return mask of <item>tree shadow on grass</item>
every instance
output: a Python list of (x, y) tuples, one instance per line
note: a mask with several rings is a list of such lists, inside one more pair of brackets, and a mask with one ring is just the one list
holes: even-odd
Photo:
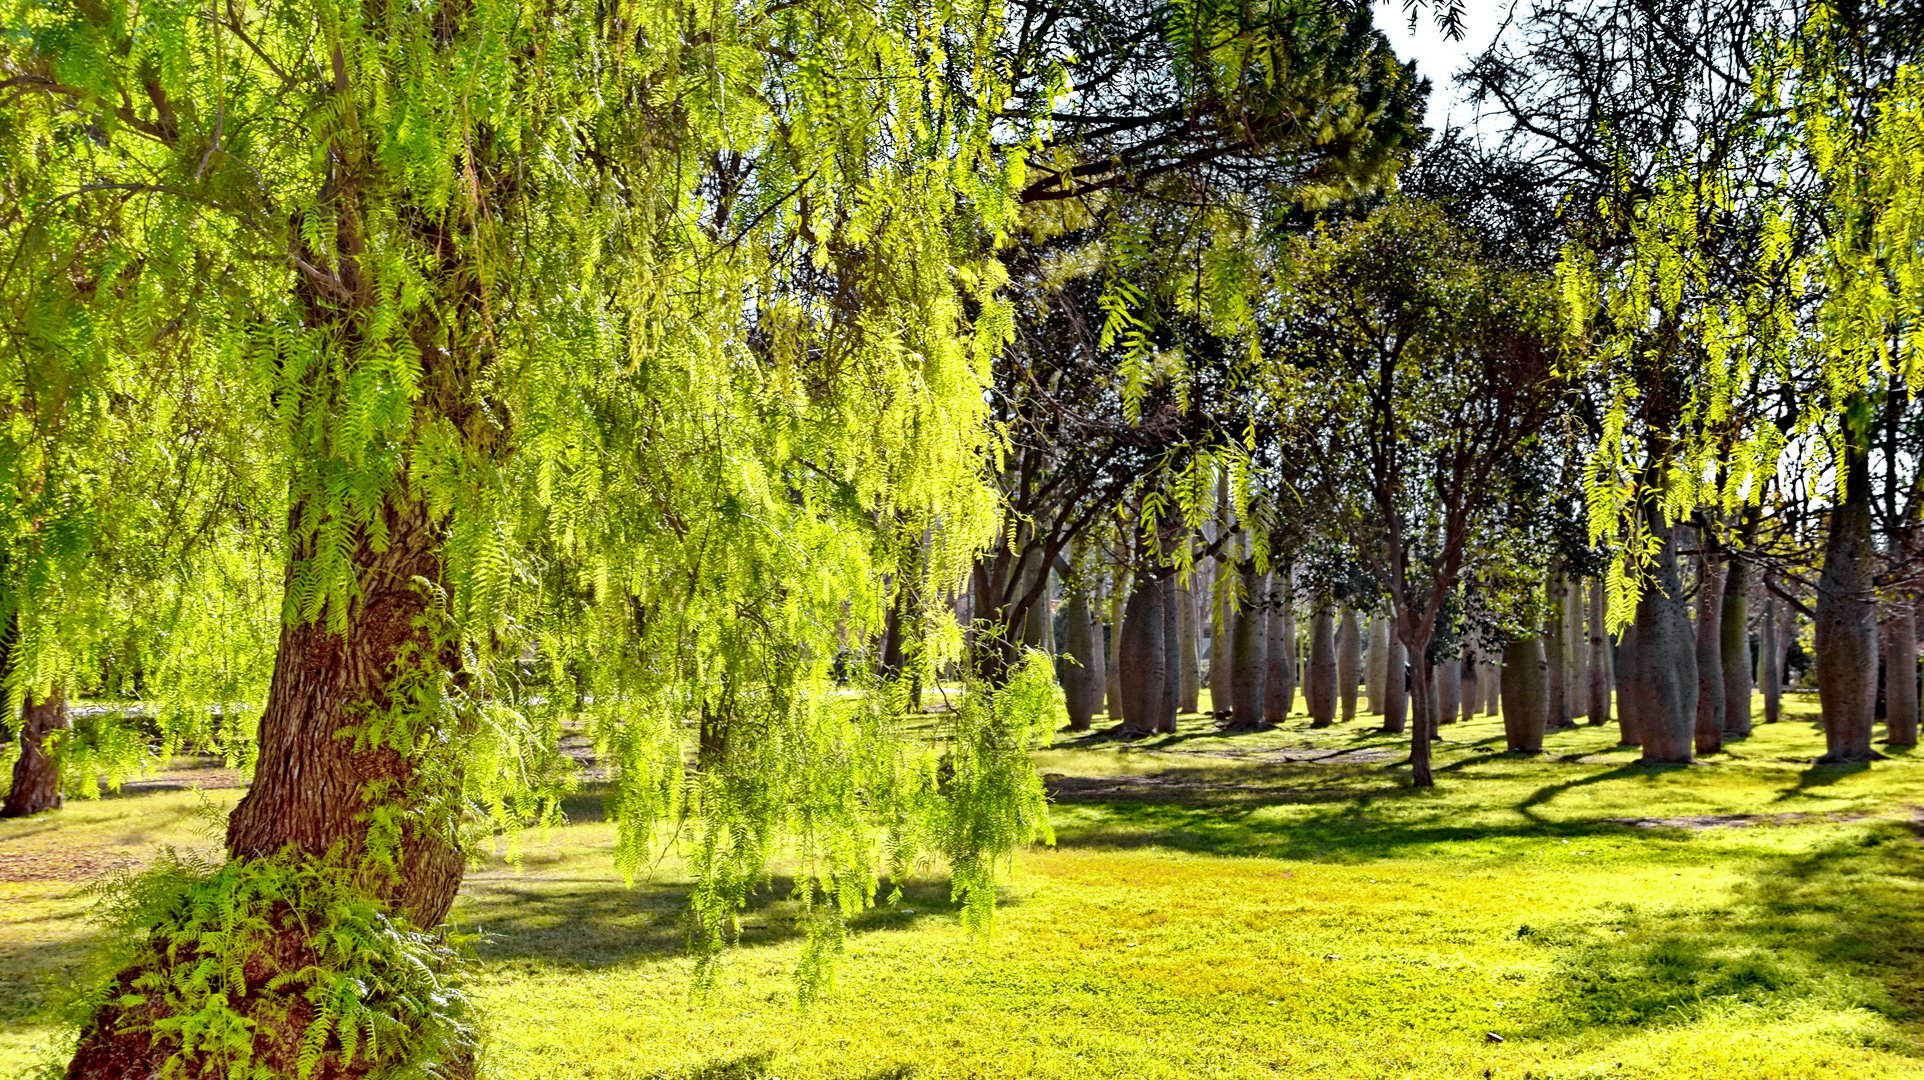
[[(485, 962), (532, 960), (589, 968), (689, 956), (686, 916), (690, 894), (689, 885), (640, 883), (631, 888), (617, 881), (589, 879), (546, 879), (531, 875), (471, 877), (451, 918), (461, 932), (475, 934), (474, 952)], [(957, 914), (946, 882), (915, 880), (903, 884), (897, 901), (887, 902), (894, 885), (884, 880), (877, 904), (848, 922), (852, 934), (910, 928), (924, 918)], [(753, 895), (741, 916), (737, 947), (750, 948), (797, 940), (806, 932), (797, 917), (800, 906), (791, 899), (793, 879), (776, 878)], [(1020, 901), (1003, 895), (997, 902), (1005, 906)]]
[(1812, 764), (1799, 773), (1797, 783), (1777, 796), (1775, 801), (1784, 802), (1804, 796), (1815, 790), (1833, 785), (1871, 769), (1871, 762), (1851, 762), (1847, 763), (1836, 763)]
[(1536, 1034), (1548, 1037), (1578, 1029), (1648, 1030), (1652, 1026), (1686, 1023), (1738, 1005), (1777, 1014), (1814, 1010), (1830, 1013), (1859, 1043), (1920, 1057), (1919, 1019), (1924, 1016), (1924, 892), (1914, 885), (1924, 874), (1924, 847), (1918, 843), (1917, 826), (1885, 821), (1858, 837), (1815, 851), (1766, 860), (1730, 902), (1692, 911), (1642, 910), (1625, 903), (1620, 918), (1521, 931), (1519, 937), (1556, 951), (1550, 1008)]

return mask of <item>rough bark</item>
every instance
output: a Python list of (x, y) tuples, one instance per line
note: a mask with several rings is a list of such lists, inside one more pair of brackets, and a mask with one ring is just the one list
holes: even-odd
[(1638, 615), (1638, 683), (1641, 693), (1636, 712), (1644, 763), (1686, 763), (1692, 760), (1692, 742), (1696, 724), (1697, 680), (1694, 633), (1687, 611), (1677, 561), (1677, 532), (1663, 519), (1660, 511), (1653, 511), (1653, 531), (1660, 540), (1655, 567), (1640, 599)]
[(1296, 639), (1289, 572), (1284, 570), (1275, 592), (1275, 606), (1268, 621), (1268, 639), (1265, 652), (1266, 662), (1264, 709), (1265, 723), (1272, 726), (1284, 723), (1293, 707), (1297, 680), (1295, 654)]
[(1162, 713), (1166, 696), (1167, 654), (1164, 638), (1164, 612), (1163, 591), (1152, 582), (1139, 582), (1128, 598), (1123, 619), (1117, 664), (1122, 700), (1124, 731), (1140, 735), (1154, 734), (1162, 725)]
[(1482, 706), (1485, 695), (1483, 690), (1482, 679), (1484, 665), (1480, 661), (1472, 651), (1460, 662), (1460, 718), (1464, 721), (1472, 720)]
[(1435, 666), (1432, 680), (1435, 687), (1435, 719), (1437, 727), (1455, 722), (1461, 698), (1461, 662), (1454, 658), (1446, 658)]
[(1389, 622), (1383, 615), (1376, 615), (1370, 619), (1370, 632), (1365, 674), (1368, 713), (1379, 715), (1384, 713), (1390, 641)]
[(1827, 749), (1820, 761), (1827, 763), (1867, 761), (1876, 756), (1871, 746), (1878, 664), (1875, 608), (1871, 593), (1872, 553), (1868, 451), (1860, 437), (1847, 438), (1843, 476), (1844, 496), (1831, 513), (1823, 566), (1818, 580), (1815, 616), (1815, 668)]
[(1064, 612), (1065, 620), (1060, 679), (1063, 689), (1070, 730), (1085, 731), (1091, 728), (1105, 685), (1101, 652), (1097, 643), (1100, 628), (1093, 620), (1086, 594), (1078, 591), (1069, 599)]
[(19, 818), (58, 808), (62, 805), (59, 761), (47, 745), (54, 732), (68, 728), (71, 724), (64, 693), (56, 686), (46, 697), (26, 700), (21, 717), (20, 754), (13, 767), (11, 786), (4, 802), (0, 807), (0, 817)]
[(1541, 753), (1547, 717), (1547, 665), (1541, 640), (1532, 636), (1509, 640), (1504, 647), (1501, 679), (1502, 711), (1507, 749), (1513, 753)]
[(1723, 563), (1716, 554), (1707, 550), (1710, 546), (1707, 535), (1700, 546), (1706, 549), (1699, 561), (1695, 646), (1697, 688), (1694, 737), (1696, 754), (1703, 755), (1720, 751), (1725, 723), (1725, 692), (1722, 653)]
[(1419, 632), (1406, 625), (1399, 625), (1396, 639), (1405, 654), (1415, 658), (1410, 687), (1411, 758), (1413, 785), (1419, 788), (1433, 787), (1431, 743), (1437, 732), (1437, 702), (1429, 665), (1426, 660), (1429, 632), (1426, 627)]
[(1724, 730), (1727, 737), (1747, 737), (1752, 731), (1752, 670), (1748, 622), (1748, 594), (1750, 586), (1747, 563), (1734, 558), (1727, 564), (1723, 586), (1722, 609), (1719, 622), (1721, 662), (1724, 680)]
[(1916, 746), (1919, 721), (1918, 654), (1915, 611), (1909, 604), (1900, 604), (1897, 612), (1886, 624), (1885, 661), (1884, 665), (1887, 744), (1894, 746)]
[(1758, 663), (1760, 668), (1759, 679), (1764, 701), (1764, 723), (1777, 723), (1781, 715), (1781, 693), (1783, 680), (1781, 667), (1780, 630), (1778, 623), (1779, 604), (1775, 597), (1767, 597), (1760, 634)]
[(1181, 696), (1181, 640), (1180, 636), (1179, 595), (1174, 577), (1165, 577), (1154, 585), (1162, 593), (1163, 635), (1165, 654), (1165, 671), (1164, 696), (1161, 707), (1159, 731), (1166, 734), (1175, 733), (1180, 712)]
[(1343, 605), (1337, 625), (1335, 642), (1336, 654), (1336, 673), (1335, 682), (1341, 720), (1345, 723), (1353, 722), (1356, 715), (1359, 676), (1362, 662), (1360, 630), (1356, 613), (1353, 608)]
[(1310, 654), (1305, 687), (1306, 704), (1310, 715), (1312, 728), (1327, 728), (1334, 722), (1337, 707), (1336, 696), (1337, 665), (1333, 617), (1327, 607), (1319, 605), (1313, 615), (1309, 637)]
[(1409, 680), (1406, 671), (1406, 650), (1403, 640), (1393, 632), (1389, 637), (1388, 664), (1385, 674), (1383, 723), (1382, 730), (1387, 733), (1401, 733), (1406, 730), (1409, 701)]
[(1256, 729), (1265, 726), (1268, 625), (1268, 614), (1264, 598), (1266, 575), (1260, 574), (1250, 564), (1241, 570), (1245, 598), (1237, 609), (1231, 641), (1232, 726), (1242, 729)]
[(1598, 578), (1588, 592), (1589, 609), (1586, 648), (1589, 659), (1586, 668), (1587, 721), (1594, 726), (1610, 722), (1612, 677), (1610, 641), (1606, 627), (1606, 607), (1605, 582)]
[(1178, 608), (1179, 706), (1180, 712), (1193, 713), (1199, 709), (1201, 680), (1199, 616), (1196, 591), (1185, 585), (1175, 586)]

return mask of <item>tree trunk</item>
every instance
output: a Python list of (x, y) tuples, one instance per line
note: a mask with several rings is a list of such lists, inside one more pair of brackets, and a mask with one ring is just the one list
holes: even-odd
[(1123, 580), (1119, 574), (1114, 578), (1108, 603), (1109, 617), (1106, 633), (1105, 695), (1107, 700), (1107, 714), (1112, 721), (1120, 722), (1124, 719), (1123, 694), (1120, 658), (1124, 607)]
[(1494, 659), (1483, 661), (1483, 674), (1479, 681), (1485, 695), (1483, 706), (1483, 712), (1486, 717), (1498, 716), (1500, 712), (1500, 692), (1502, 681), (1501, 652)]
[(1589, 679), (1590, 651), (1584, 627), (1585, 593), (1582, 577), (1568, 577), (1564, 600), (1566, 653), (1568, 657), (1568, 693), (1572, 722), (1588, 717), (1590, 709)]
[(1390, 633), (1388, 620), (1382, 614), (1371, 617), (1369, 643), (1365, 673), (1367, 705), (1368, 711), (1373, 714), (1382, 715), (1385, 708), (1385, 692), (1390, 650)]
[(1887, 744), (1894, 746), (1916, 746), (1919, 720), (1918, 656), (1915, 609), (1909, 603), (1900, 603), (1897, 614), (1888, 621), (1884, 656)]
[(1482, 670), (1484, 666), (1474, 652), (1468, 652), (1460, 664), (1460, 699), (1461, 705), (1460, 718), (1464, 721), (1472, 720), (1482, 705), (1484, 697), (1482, 685)]
[(1333, 723), (1336, 713), (1336, 684), (1338, 671), (1332, 614), (1326, 606), (1319, 603), (1313, 615), (1310, 631), (1310, 656), (1305, 688), (1312, 728), (1327, 728)]
[(1401, 733), (1406, 730), (1407, 712), (1409, 701), (1409, 680), (1406, 670), (1407, 657), (1404, 643), (1399, 635), (1392, 633), (1389, 638), (1388, 663), (1385, 673), (1383, 722), (1382, 730), (1387, 733)]
[(1400, 624), (1396, 638), (1401, 650), (1416, 660), (1412, 668), (1410, 703), (1411, 757), (1413, 787), (1433, 788), (1431, 743), (1437, 730), (1437, 704), (1434, 686), (1426, 659), (1429, 632), (1426, 627), (1420, 632), (1410, 630), (1406, 641), (1404, 628)]
[(1637, 705), (1637, 729), (1644, 751), (1641, 761), (1648, 764), (1691, 762), (1695, 727), (1698, 680), (1696, 671), (1694, 633), (1686, 609), (1677, 562), (1676, 530), (1664, 520), (1660, 510), (1651, 510), (1653, 531), (1660, 541), (1656, 563), (1638, 606), (1637, 683), (1641, 692)]
[(1724, 732), (1729, 737), (1747, 737), (1752, 731), (1752, 672), (1748, 624), (1748, 566), (1742, 560), (1733, 557), (1726, 565), (1720, 621), (1721, 664), (1724, 678)]
[(62, 803), (59, 760), (47, 743), (54, 732), (69, 728), (71, 723), (64, 694), (59, 687), (54, 687), (44, 698), (26, 700), (21, 718), (20, 755), (14, 764), (11, 787), (0, 810), (0, 817), (16, 818), (29, 816), (60, 807)]
[(1567, 622), (1565, 612), (1567, 604), (1568, 577), (1559, 570), (1550, 575), (1547, 590), (1548, 605), (1544, 621), (1543, 647), (1545, 656), (1546, 694), (1546, 731), (1559, 731), (1572, 727), (1571, 695), (1573, 690), (1569, 679)]
[(1588, 594), (1589, 602), (1588, 637), (1586, 642), (1589, 659), (1586, 672), (1587, 710), (1588, 723), (1594, 726), (1606, 724), (1610, 721), (1612, 679), (1610, 642), (1606, 626), (1606, 583), (1600, 578), (1594, 582)]
[(1264, 596), (1266, 575), (1259, 574), (1252, 563), (1241, 568), (1242, 582), (1245, 596), (1236, 613), (1232, 638), (1231, 680), (1233, 701), (1231, 725), (1239, 729), (1258, 729), (1265, 726), (1268, 625), (1268, 614)]
[[(1231, 672), (1232, 647), (1230, 643), (1235, 613), (1220, 611), (1213, 601), (1205, 609), (1205, 623), (1209, 628), (1210, 651), (1207, 669), (1207, 680), (1211, 698), (1211, 715), (1226, 719), (1232, 712), (1233, 691)], [(1229, 569), (1229, 563), (1217, 560), (1213, 566), (1219, 581)], [(1205, 595), (1213, 597), (1220, 594), (1215, 588)]]
[(1092, 727), (1094, 714), (1100, 702), (1105, 684), (1101, 651), (1096, 641), (1101, 628), (1093, 621), (1086, 593), (1077, 591), (1065, 607), (1064, 648), (1061, 663), (1061, 677), (1070, 731), (1087, 731)]
[(1827, 751), (1819, 761), (1827, 763), (1868, 761), (1876, 756), (1871, 746), (1878, 666), (1875, 609), (1871, 594), (1871, 528), (1868, 450), (1862, 422), (1853, 418), (1862, 399), (1855, 399), (1845, 410), (1848, 431), (1844, 456), (1843, 499), (1831, 512), (1824, 561), (1817, 588), (1815, 619), (1815, 666)]
[(1361, 663), (1361, 638), (1357, 615), (1353, 608), (1343, 605), (1336, 630), (1336, 675), (1335, 682), (1341, 720), (1347, 724), (1355, 719)]
[(1455, 658), (1445, 658), (1436, 665), (1432, 679), (1435, 687), (1435, 727), (1455, 722), (1461, 698), (1461, 662)]
[(1547, 665), (1541, 640), (1533, 636), (1509, 640), (1504, 647), (1501, 680), (1502, 710), (1507, 749), (1512, 752), (1534, 754), (1542, 751), (1547, 715)]
[(1268, 638), (1265, 651), (1267, 668), (1264, 681), (1265, 693), (1263, 713), (1266, 725), (1273, 726), (1284, 723), (1294, 705), (1296, 677), (1296, 641), (1290, 573), (1286, 567), (1275, 592), (1275, 607), (1268, 620)]
[(1716, 553), (1710, 551), (1711, 541), (1707, 531), (1701, 533), (1695, 638), (1697, 689), (1695, 721), (1695, 749), (1699, 756), (1720, 751), (1725, 723), (1725, 683), (1722, 662), (1723, 563)]
[(1199, 709), (1201, 682), (1199, 616), (1196, 591), (1185, 585), (1177, 585), (1179, 648), (1179, 708), (1181, 712), (1194, 713)]
[(1164, 696), (1161, 707), (1159, 731), (1166, 734), (1175, 734), (1180, 713), (1181, 695), (1181, 674), (1180, 599), (1175, 578), (1169, 575), (1155, 585), (1162, 592), (1163, 638), (1165, 653), (1165, 671)]
[(1162, 591), (1155, 582), (1138, 582), (1127, 601), (1119, 644), (1118, 668), (1125, 731), (1139, 735), (1153, 734), (1161, 728), (1165, 700), (1168, 658), (1164, 637), (1164, 604)]
[(1758, 661), (1760, 668), (1759, 680), (1764, 698), (1764, 723), (1777, 723), (1781, 714), (1781, 693), (1783, 681), (1781, 662), (1780, 633), (1777, 616), (1779, 605), (1775, 596), (1767, 596), (1760, 636)]
[(1639, 717), (1639, 708), (1646, 695), (1643, 688), (1638, 645), (1639, 631), (1634, 619), (1625, 629), (1620, 643), (1616, 668), (1616, 704), (1620, 734), (1619, 746), (1640, 746), (1642, 738)]

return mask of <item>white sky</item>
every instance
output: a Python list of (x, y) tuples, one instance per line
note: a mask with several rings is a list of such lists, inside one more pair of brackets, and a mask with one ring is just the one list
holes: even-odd
[[(1461, 40), (1451, 41), (1436, 26), (1428, 6), (1417, 12), (1417, 23), (1413, 33), (1402, 0), (1376, 0), (1376, 22), (1400, 57), (1416, 61), (1418, 74), (1430, 79), (1433, 85), (1426, 118), (1428, 125), (1440, 134), (1449, 123), (1473, 130), (1479, 127), (1473, 110), (1452, 77), (1466, 66), (1468, 58), (1488, 47), (1517, 0), (1464, 0), (1465, 32)], [(1496, 125), (1487, 121), (1480, 127), (1493, 135)]]

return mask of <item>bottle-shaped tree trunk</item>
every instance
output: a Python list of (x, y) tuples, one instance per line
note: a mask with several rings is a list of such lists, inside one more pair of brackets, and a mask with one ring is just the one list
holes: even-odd
[(1639, 631), (1634, 619), (1624, 630), (1618, 651), (1615, 673), (1616, 707), (1620, 735), (1619, 746), (1641, 746), (1641, 729), (1639, 721), (1639, 706), (1646, 696), (1642, 683), (1638, 645)]
[(1781, 661), (1780, 632), (1778, 621), (1779, 601), (1773, 596), (1766, 596), (1758, 653), (1759, 683), (1762, 691), (1765, 723), (1777, 723), (1781, 714), (1781, 695), (1783, 680)]
[(1230, 641), (1234, 618), (1233, 610), (1225, 610), (1213, 599), (1219, 596), (1227, 575), (1232, 572), (1230, 564), (1220, 559), (1212, 563), (1217, 585), (1204, 594), (1212, 600), (1205, 606), (1203, 624), (1210, 642), (1206, 678), (1211, 697), (1210, 714), (1226, 720), (1232, 713), (1233, 691), (1230, 669), (1233, 650)]
[(1061, 661), (1061, 677), (1070, 731), (1086, 731), (1091, 728), (1106, 685), (1099, 639), (1100, 627), (1092, 618), (1087, 594), (1079, 589), (1070, 598), (1065, 608), (1064, 645)]
[(1356, 715), (1358, 687), (1362, 661), (1361, 637), (1357, 614), (1349, 605), (1343, 605), (1336, 629), (1336, 690), (1341, 720), (1345, 723), (1353, 722)]
[(14, 763), (11, 786), (0, 810), (0, 816), (12, 818), (28, 816), (57, 808), (62, 804), (60, 763), (56, 749), (51, 743), (57, 739), (56, 733), (69, 728), (71, 723), (64, 694), (58, 686), (42, 697), (26, 699), (21, 716), (20, 755)]
[(1847, 432), (1841, 476), (1842, 499), (1831, 511), (1824, 560), (1817, 587), (1815, 618), (1815, 668), (1827, 749), (1820, 762), (1864, 762), (1876, 756), (1871, 746), (1878, 664), (1875, 608), (1871, 593), (1872, 558), (1868, 440), (1862, 416), (1870, 410), (1860, 395), (1845, 408)]
[(1433, 680), (1427, 659), (1429, 631), (1413, 632), (1405, 627), (1399, 617), (1396, 638), (1399, 649), (1412, 658), (1409, 706), (1411, 737), (1411, 758), (1413, 785), (1419, 788), (1433, 787), (1431, 743), (1436, 736), (1438, 708)]
[(1336, 696), (1337, 665), (1333, 616), (1326, 604), (1318, 603), (1313, 614), (1309, 636), (1310, 655), (1305, 684), (1306, 703), (1311, 719), (1311, 728), (1327, 728), (1334, 722), (1337, 707)]
[(1636, 710), (1637, 733), (1644, 751), (1641, 761), (1648, 764), (1691, 762), (1698, 687), (1694, 633), (1687, 611), (1677, 561), (1677, 533), (1656, 509), (1652, 510), (1652, 531), (1660, 539), (1655, 565), (1642, 593), (1637, 614), (1637, 686), (1640, 692)]
[(1472, 720), (1483, 705), (1484, 693), (1482, 685), (1483, 665), (1474, 651), (1467, 651), (1460, 663), (1460, 718), (1464, 721)]
[(1915, 610), (1909, 603), (1900, 601), (1896, 612), (1885, 624), (1884, 668), (1887, 744), (1894, 746), (1916, 746), (1919, 718), (1918, 655)]
[(1266, 575), (1259, 574), (1252, 561), (1240, 568), (1243, 598), (1238, 604), (1232, 636), (1231, 678), (1233, 706), (1231, 724), (1238, 729), (1251, 730), (1265, 726), (1268, 626), (1268, 614), (1266, 602)]
[(1400, 636), (1391, 632), (1387, 654), (1388, 662), (1385, 675), (1382, 730), (1387, 733), (1401, 733), (1406, 730), (1410, 683), (1405, 646)]
[(1585, 591), (1582, 577), (1571, 576), (1566, 579), (1564, 599), (1565, 639), (1568, 662), (1568, 693), (1572, 722), (1585, 719), (1590, 712), (1589, 678), (1590, 652), (1585, 631)]
[(1380, 614), (1371, 617), (1368, 649), (1365, 672), (1367, 709), (1371, 714), (1382, 715), (1384, 711), (1390, 648), (1389, 642), (1391, 634), (1388, 620)]
[(1720, 751), (1724, 727), (1725, 691), (1722, 658), (1723, 561), (1712, 549), (1708, 530), (1701, 531), (1695, 636), (1697, 691), (1694, 735), (1696, 753), (1700, 756)]
[(1724, 732), (1729, 737), (1747, 737), (1752, 731), (1752, 669), (1748, 620), (1748, 595), (1750, 584), (1747, 564), (1733, 555), (1726, 564), (1720, 620), (1721, 664), (1724, 681)]
[(1167, 734), (1175, 733), (1180, 712), (1181, 694), (1181, 671), (1180, 604), (1176, 581), (1172, 574), (1163, 578), (1155, 584), (1162, 594), (1162, 605), (1165, 658), (1164, 698), (1162, 702), (1158, 731)]
[(1586, 670), (1587, 719), (1590, 725), (1605, 725), (1611, 720), (1612, 656), (1606, 624), (1606, 582), (1600, 578), (1594, 581), (1588, 593), (1589, 610), (1586, 648), (1589, 658)]
[(1565, 614), (1569, 578), (1560, 571), (1553, 571), (1548, 579), (1546, 608), (1542, 644), (1545, 657), (1546, 731), (1558, 731), (1572, 727), (1571, 690), (1568, 660), (1569, 644)]
[(1268, 640), (1265, 651), (1266, 663), (1264, 716), (1266, 724), (1273, 726), (1283, 724), (1293, 707), (1297, 680), (1296, 639), (1290, 571), (1286, 567), (1279, 575), (1273, 593), (1273, 606), (1268, 623)]
[(1485, 696), (1482, 708), (1486, 717), (1497, 717), (1500, 712), (1500, 692), (1502, 680), (1501, 652), (1484, 661), (1482, 675), (1479, 681)]
[(1435, 718), (1437, 727), (1455, 722), (1461, 696), (1461, 662), (1455, 658), (1445, 658), (1435, 665), (1432, 680), (1435, 687)]
[(1535, 636), (1510, 639), (1504, 646), (1501, 679), (1502, 712), (1507, 749), (1512, 752), (1531, 754), (1542, 752), (1547, 715), (1547, 665), (1541, 639)]
[(1125, 596), (1124, 578), (1119, 572), (1113, 578), (1108, 604), (1109, 618), (1105, 633), (1107, 653), (1105, 669), (1106, 684), (1105, 691), (1108, 717), (1112, 722), (1124, 721), (1123, 693), (1120, 658)]
[(1197, 591), (1186, 585), (1177, 584), (1175, 591), (1178, 606), (1179, 658), (1179, 711), (1193, 714), (1199, 709), (1201, 680), (1200, 641), (1200, 623)]
[(1123, 618), (1118, 660), (1124, 731), (1138, 735), (1153, 734), (1161, 728), (1167, 675), (1167, 651), (1164, 638), (1164, 606), (1162, 590), (1153, 581), (1139, 581), (1129, 596)]

